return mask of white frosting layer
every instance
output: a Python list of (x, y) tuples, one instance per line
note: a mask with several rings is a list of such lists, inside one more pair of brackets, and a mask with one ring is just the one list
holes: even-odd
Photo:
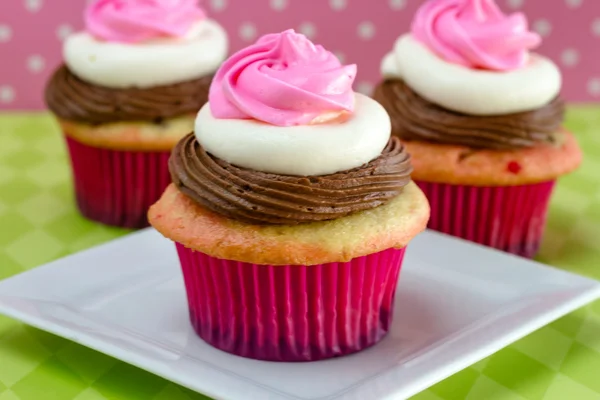
[(196, 24), (184, 38), (167, 38), (132, 44), (102, 41), (85, 32), (76, 33), (67, 38), (63, 51), (65, 63), (71, 71), (82, 79), (91, 83), (111, 88), (121, 88), (136, 87), (143, 88), (178, 83), (202, 77), (214, 72), (227, 56), (228, 46), (227, 34), (221, 26), (212, 20), (207, 19)]
[(319, 124), (285, 127), (270, 125), (254, 120), (228, 119), (218, 119), (213, 116), (207, 103), (198, 114), (195, 126), (195, 134), (198, 141), (209, 153), (234, 165), (259, 171), (287, 175), (306, 176), (330, 174), (358, 167), (378, 157), (389, 141), (391, 128), (389, 116), (380, 104), (366, 96), (357, 93), (354, 113), (345, 121)]
[(417, 93), (424, 98), (447, 109), (471, 115), (498, 115), (528, 111), (539, 108), (547, 104), (559, 94), (562, 82), (559, 69), (553, 62), (546, 58), (536, 54), (531, 55), (528, 65), (520, 69), (508, 72), (497, 72), (471, 69), (447, 62), (436, 55), (425, 46), (408, 34), (397, 39), (393, 53), (386, 54), (381, 65), (382, 75), (386, 78), (401, 78)]

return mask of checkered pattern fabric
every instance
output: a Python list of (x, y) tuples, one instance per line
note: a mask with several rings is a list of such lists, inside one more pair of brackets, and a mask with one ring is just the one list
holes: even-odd
[[(74, 205), (67, 158), (61, 135), (51, 118), (44, 114), (0, 115), (0, 280), (60, 257), (124, 235), (127, 231), (94, 224), (79, 216)], [(414, 397), (418, 400), (568, 400), (600, 400), (600, 303), (596, 303), (566, 316)], [(205, 399), (207, 398), (129, 365), (69, 341), (0, 316), (0, 400), (147, 400), (176, 400)], [(576, 173), (561, 180), (553, 200), (548, 228), (539, 259), (557, 267), (600, 279), (600, 134), (600, 107), (575, 107), (570, 110), (567, 124), (578, 136), (586, 154), (582, 168)]]

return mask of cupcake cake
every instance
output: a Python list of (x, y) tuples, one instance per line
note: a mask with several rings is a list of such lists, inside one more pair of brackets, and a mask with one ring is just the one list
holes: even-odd
[(394, 295), (405, 249), (410, 240), (425, 228), (430, 211), (424, 194), (410, 179), (411, 166), (408, 154), (397, 138), (391, 138), (390, 118), (376, 101), (352, 91), (356, 65), (342, 65), (333, 54), (292, 30), (265, 36), (225, 61), (214, 77), (208, 103), (197, 114), (194, 132), (183, 138), (174, 148), (169, 163), (173, 182), (149, 211), (149, 221), (159, 232), (176, 243), (185, 282), (192, 326), (200, 337), (216, 348), (245, 357), (275, 361), (311, 361), (355, 353), (380, 341), (391, 327)]
[(540, 44), (540, 36), (528, 30), (526, 17), (520, 13), (505, 15), (492, 0), (429, 0), (420, 7), (412, 24), (411, 32), (403, 35), (396, 42), (394, 48), (382, 61), (383, 80), (375, 89), (374, 98), (384, 106), (391, 118), (393, 135), (400, 138), (411, 155), (414, 168), (413, 177), (426, 194), (431, 204), (430, 228), (525, 257), (533, 257), (538, 250), (544, 229), (549, 201), (557, 178), (576, 169), (581, 161), (581, 153), (574, 136), (563, 128), (564, 103), (560, 96), (561, 74), (556, 65), (548, 59), (530, 51)]
[(196, 111), (207, 102), (210, 85), (215, 71), (226, 57), (228, 44), (226, 33), (215, 21), (208, 19), (195, 0), (95, 0), (85, 10), (85, 30), (66, 37), (63, 50), (64, 62), (52, 75), (45, 90), (45, 102), (58, 121), (66, 138), (71, 160), (77, 204), (82, 214), (87, 218), (107, 224), (131, 228), (147, 227), (146, 214), (149, 206), (158, 199), (170, 181), (167, 164), (170, 151), (179, 139), (193, 130)]

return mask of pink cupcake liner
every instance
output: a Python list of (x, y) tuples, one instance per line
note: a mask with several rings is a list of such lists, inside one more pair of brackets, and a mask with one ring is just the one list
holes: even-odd
[(186, 248), (182, 245), (176, 244), (184, 276), (191, 322), (198, 335), (209, 344), (226, 352), (249, 358), (273, 361), (313, 361), (351, 354), (376, 344), (386, 335), (391, 326), (395, 293), (405, 249), (391, 249), (345, 262), (306, 266), (287, 265), (283, 266), (260, 265), (219, 259)]
[(149, 207), (158, 200), (165, 189), (171, 181), (168, 169), (168, 160), (171, 152), (154, 152), (122, 151), (98, 148), (81, 143), (66, 136), (72, 166), (76, 199), (80, 211), (85, 217), (105, 224), (127, 228), (142, 228), (148, 226), (146, 214)]
[(467, 186), (417, 181), (418, 186), (423, 190), (431, 205), (431, 215), (428, 228), (528, 258), (533, 258), (538, 251), (545, 227), (549, 202), (556, 181), (525, 185), (500, 187), (485, 187)]

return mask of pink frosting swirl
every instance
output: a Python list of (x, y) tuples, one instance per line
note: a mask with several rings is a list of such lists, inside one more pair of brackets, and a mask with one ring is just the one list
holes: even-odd
[(303, 35), (288, 30), (278, 34), (271, 34), (263, 36), (254, 44), (237, 52), (224, 62), (214, 77), (209, 96), (210, 109), (214, 117), (224, 119), (256, 119), (273, 125), (282, 126), (304, 125), (315, 121), (327, 114), (354, 110), (354, 95), (352, 86), (357, 70), (356, 65), (343, 66), (333, 54), (319, 45), (315, 45)]
[(134, 43), (162, 37), (183, 37), (188, 33), (193, 24), (205, 18), (205, 13), (198, 5), (196, 0), (98, 0), (91, 3), (85, 11), (85, 22), (87, 31), (101, 40), (129, 43)]
[(412, 25), (412, 35), (427, 46), (439, 56), (450, 62), (471, 68), (477, 68), (501, 71), (518, 69), (527, 63), (529, 50), (538, 46), (542, 40), (538, 34), (529, 31), (526, 17), (521, 12), (506, 16), (492, 0), (430, 0), (419, 9)]

